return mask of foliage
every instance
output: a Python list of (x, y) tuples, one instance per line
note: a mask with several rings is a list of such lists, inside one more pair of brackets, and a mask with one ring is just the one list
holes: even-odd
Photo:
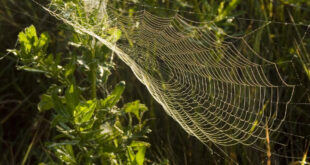
[[(123, 108), (119, 108), (117, 105), (125, 88), (125, 83), (122, 81), (116, 85), (114, 89), (105, 99), (101, 99), (94, 97), (89, 97), (89, 87), (80, 87), (77, 74), (82, 67), (91, 68), (92, 63), (80, 62), (83, 65), (78, 65), (77, 59), (81, 58), (74, 54), (65, 57), (60, 54), (55, 55), (47, 53), (49, 38), (47, 33), (42, 33), (38, 38), (35, 26), (30, 26), (19, 34), (19, 39), (20, 49), (10, 50), (13, 53), (20, 59), (22, 65), (18, 68), (29, 71), (44, 73), (48, 78), (55, 79), (55, 83), (50, 86), (46, 93), (41, 95), (41, 100), (37, 107), (39, 111), (53, 110), (53, 118), (51, 124), (60, 134), (54, 137), (52, 142), (48, 143), (47, 146), (54, 151), (56, 157), (62, 162), (66, 164), (133, 164), (142, 165), (144, 161), (145, 152), (150, 143), (145, 142), (146, 136), (150, 131), (147, 127), (147, 120), (143, 120), (143, 113), (148, 109), (137, 101), (126, 104)], [(82, 52), (83, 56), (92, 51), (87, 46), (82, 48)], [(113, 62), (103, 60), (102, 65), (107, 66), (113, 66)], [(93, 49), (101, 49), (102, 45), (87, 45), (94, 46)], [(106, 68), (106, 72), (101, 75), (108, 75), (110, 71)], [(98, 61), (98, 64), (95, 69), (100, 66)], [(99, 76), (95, 78), (103, 78)], [(95, 61), (96, 56), (93, 56)]]
[[(37, 164), (41, 161), (46, 162), (54, 160), (56, 152), (47, 151), (43, 142), (49, 141), (60, 142), (71, 139), (61, 133), (53, 131), (47, 123), (59, 113), (54, 108), (52, 95), (56, 92), (56, 98), (60, 99), (62, 106), (68, 107), (65, 98), (66, 92), (72, 85), (80, 94), (78, 99), (82, 109), (86, 105), (96, 102), (94, 113), (90, 118), (95, 118), (98, 111), (99, 98), (107, 98), (112, 91), (110, 84), (116, 84), (121, 80), (127, 80), (126, 89), (117, 105), (137, 99), (146, 104), (150, 111), (142, 116), (154, 119), (149, 122), (152, 130), (148, 141), (153, 145), (146, 151), (148, 159), (159, 161), (167, 158), (171, 164), (232, 164), (232, 162), (218, 158), (208, 152), (208, 147), (204, 146), (194, 138), (189, 136), (170, 118), (166, 115), (162, 109), (138, 81), (128, 68), (118, 58), (112, 59), (116, 64), (109, 63), (112, 54), (103, 46), (99, 46), (92, 38), (71, 33), (72, 29), (55, 19), (31, 1), (11, 0), (0, 0), (0, 57), (0, 87), (0, 111), (0, 150), (2, 154), (0, 158), (0, 164)], [(235, 36), (250, 34), (246, 39), (256, 51), (266, 58), (279, 64), (280, 72), (288, 73), (286, 79), (300, 83), (309, 88), (309, 78), (303, 72), (309, 70), (309, 61), (302, 60), (310, 55), (304, 50), (309, 50), (309, 31), (304, 39), (291, 39), (299, 34), (302, 38), (308, 27), (279, 24), (269, 24), (262, 29), (256, 30), (268, 21), (283, 22), (291, 22), (309, 24), (309, 12), (310, 0), (252, 0), (242, 1), (234, 0), (230, 1), (198, 0), (189, 1), (185, 0), (145, 0), (141, 1), (133, 0), (124, 0), (120, 3), (110, 0), (116, 7), (125, 11), (134, 12), (142, 9), (141, 3), (152, 7), (144, 7), (148, 11), (164, 17), (174, 15), (174, 11), (160, 9), (165, 8), (176, 10), (193, 11), (199, 14), (179, 13), (192, 20), (203, 21), (215, 21), (226, 32)], [(30, 62), (22, 61), (19, 56), (7, 56), (5, 49), (14, 47), (18, 32), (33, 23), (39, 31), (48, 31), (49, 35), (45, 32), (49, 46), (44, 51), (38, 50), (37, 56), (41, 56), (41, 60), (36, 59)], [(241, 164), (265, 164), (265, 153), (258, 153), (242, 146), (235, 146), (225, 150), (230, 157)], [(300, 105), (294, 105), (287, 115), (288, 120), (308, 123), (309, 113), (307, 113), (308, 106)], [(59, 151), (65, 150), (68, 157), (73, 156), (76, 160), (79, 149), (76, 145), (68, 144), (61, 147)], [(122, 106), (120, 118), (124, 117), (123, 124), (128, 122), (133, 118), (133, 123), (139, 125), (134, 113), (125, 113), (126, 106)], [(295, 130), (297, 135), (309, 133), (309, 128), (296, 125), (283, 127), (284, 131), (288, 129)], [(308, 95), (309, 89), (299, 89), (295, 91), (297, 98), (296, 102), (303, 102)], [(72, 131), (83, 132), (73, 127), (75, 123), (73, 113), (71, 113), (71, 121), (66, 123)], [(293, 59), (297, 72), (286, 65), (285, 61)], [(293, 162), (284, 158), (274, 159), (279, 164), (289, 164)], [(288, 139), (284, 137), (278, 137), (273, 140), (289, 143)], [(300, 153), (304, 152), (304, 143), (295, 141), (299, 146)], [(271, 145), (272, 149), (288, 152), (291, 148), (277, 148)], [(42, 100), (38, 106), (41, 112), (36, 111), (39, 93)], [(61, 68), (52, 69), (59, 59)], [(92, 85), (91, 75), (95, 75), (96, 85)], [(15, 69), (16, 62), (19, 69), (25, 69), (32, 72), (26, 72)], [(48, 60), (49, 55), (45, 52), (53, 53), (53, 60)], [(75, 121), (84, 123), (83, 126), (87, 125), (80, 118)], [(97, 67), (96, 73), (90, 71), (95, 66)], [(57, 125), (59, 119), (55, 119), (52, 124)], [(42, 0), (36, 0), (42, 4), (47, 4)], [(138, 2), (129, 6), (127, 2)], [(95, 87), (96, 92), (92, 91), (90, 86)], [(50, 144), (52, 150), (58, 147)], [(97, 93), (97, 100), (92, 98)], [(90, 56), (95, 54), (95, 60)], [(117, 65), (117, 71), (112, 70)], [(110, 30), (116, 34), (120, 32)], [(42, 74), (35, 74), (38, 70)], [(26, 59), (32, 57), (22, 56)], [(55, 78), (53, 74), (60, 76)], [(51, 84), (57, 84), (53, 88)], [(305, 45), (305, 47), (296, 48)], [(112, 72), (113, 76), (109, 77)], [(45, 78), (43, 74), (49, 78)]]

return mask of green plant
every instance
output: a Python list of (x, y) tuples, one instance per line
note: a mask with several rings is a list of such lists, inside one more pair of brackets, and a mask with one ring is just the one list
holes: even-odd
[[(42, 33), (38, 38), (35, 26), (31, 26), (19, 34), (19, 41), (20, 49), (8, 50), (20, 59), (20, 64), (17, 68), (29, 71), (43, 73), (53, 81), (46, 93), (41, 95), (41, 99), (37, 109), (43, 113), (48, 110), (52, 110), (52, 116), (51, 127), (56, 128), (59, 134), (53, 138), (52, 142), (47, 143), (47, 147), (52, 150), (54, 154), (62, 163), (69, 164), (133, 164), (142, 165), (145, 159), (145, 153), (150, 144), (145, 141), (150, 130), (147, 127), (147, 120), (142, 119), (144, 112), (147, 111), (147, 107), (138, 101), (131, 102), (126, 104), (120, 108), (117, 105), (120, 100), (125, 87), (125, 82), (122, 81), (115, 86), (111, 93), (108, 91), (101, 93), (96, 90), (103, 85), (107, 88), (107, 80), (114, 66), (108, 49), (91, 38), (77, 34), (73, 34), (71, 45), (75, 49), (67, 54), (59, 53), (55, 55), (47, 53), (49, 38), (48, 33)], [(104, 99), (98, 98), (97, 93), (105, 97)], [(52, 159), (50, 163), (56, 162)]]

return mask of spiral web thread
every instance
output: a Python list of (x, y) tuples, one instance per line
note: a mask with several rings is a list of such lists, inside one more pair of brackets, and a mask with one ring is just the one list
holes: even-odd
[[(233, 37), (226, 34), (212, 22), (207, 22), (202, 26), (198, 26), (198, 23), (187, 19), (178, 14), (168, 18), (159, 17), (144, 10), (133, 13), (123, 13), (100, 1), (83, 0), (80, 5), (85, 7), (85, 19), (95, 11), (97, 15), (97, 21), (81, 22), (81, 15), (74, 14), (74, 10), (66, 6), (54, 8), (45, 8), (50, 13), (76, 29), (80, 33), (91, 35), (100, 41), (117, 54), (119, 58), (128, 65), (139, 80), (143, 83), (154, 98), (163, 106), (164, 110), (190, 134), (205, 144), (210, 141), (216, 145), (223, 146), (229, 146), (240, 144), (250, 146), (262, 151), (265, 150), (254, 144), (266, 140), (265, 132), (267, 127), (270, 134), (289, 134), (278, 129), (285, 120), (286, 112), (293, 95), (295, 86), (287, 84), (280, 75), (276, 64), (263, 58), (252, 49), (243, 37)], [(115, 29), (119, 29), (122, 33), (121, 38), (116, 42), (111, 42), (103, 32), (107, 29)], [(282, 145), (277, 142), (271, 140), (271, 143)]]

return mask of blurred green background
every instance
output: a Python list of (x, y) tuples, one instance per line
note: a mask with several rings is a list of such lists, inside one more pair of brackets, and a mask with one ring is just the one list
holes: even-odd
[[(218, 1), (212, 0), (146, 0), (138, 2), (134, 0), (125, 0), (121, 2), (129, 2), (134, 4), (128, 7), (127, 3), (114, 2), (116, 7), (130, 9), (137, 11), (144, 8), (152, 13), (165, 17), (173, 15), (174, 11), (168, 9), (187, 11), (196, 13), (180, 12), (184, 17), (197, 21), (214, 20), (218, 26), (224, 29), (228, 34), (242, 36), (246, 34), (250, 34), (246, 39), (253, 49), (265, 58), (278, 64), (281, 73), (285, 74), (286, 81), (298, 85), (293, 102), (310, 103), (310, 72), (310, 28), (305, 25), (310, 25), (310, 0), (222, 0)], [(37, 106), (40, 95), (46, 91), (51, 82), (41, 74), (33, 73), (17, 70), (16, 66), (19, 62), (16, 57), (7, 53), (6, 49), (12, 49), (16, 47), (18, 33), (31, 24), (35, 25), (39, 33), (47, 31), (52, 39), (48, 51), (53, 53), (62, 52), (70, 52), (71, 50), (67, 43), (72, 34), (69, 28), (60, 21), (55, 19), (30, 0), (0, 0), (0, 115), (0, 164), (21, 164), (27, 152), (29, 153), (25, 164), (36, 164), (50, 158), (50, 153), (45, 147), (44, 143), (50, 139), (55, 134), (55, 130), (51, 128), (48, 122), (50, 118), (50, 112), (39, 113)], [(168, 159), (170, 164), (178, 165), (221, 164), (233, 164), (229, 159), (222, 159), (217, 156), (211, 155), (207, 147), (193, 137), (189, 136), (175, 121), (166, 114), (162, 108), (150, 95), (147, 90), (135, 77), (128, 66), (117, 58), (115, 60), (116, 65), (108, 84), (113, 85), (122, 80), (126, 81), (126, 88), (122, 103), (138, 99), (150, 109), (146, 117), (151, 119), (149, 123), (152, 133), (148, 136), (151, 147), (146, 153), (151, 162), (161, 162)], [(258, 152), (246, 146), (234, 146), (223, 150), (233, 159), (241, 164), (266, 164), (266, 157), (265, 153)], [(288, 108), (287, 120), (308, 123), (310, 115), (309, 111), (310, 106), (303, 104), (296, 104)], [(301, 125), (283, 125), (283, 130), (294, 130), (294, 133), (306, 136), (310, 133), (309, 126), (305, 127)], [(295, 160), (283, 158), (274, 158), (274, 164), (289, 164), (293, 163), (300, 164)], [(306, 150), (306, 140), (304, 141), (296, 141), (295, 147), (303, 154)], [(289, 138), (278, 137), (278, 141), (285, 143)], [(288, 151), (281, 151), (283, 155), (291, 156)], [(268, 23), (268, 21), (272, 22), (260, 30), (254, 31)], [(43, 0), (38, 2), (43, 4), (49, 3)], [(291, 59), (294, 63), (285, 63)]]

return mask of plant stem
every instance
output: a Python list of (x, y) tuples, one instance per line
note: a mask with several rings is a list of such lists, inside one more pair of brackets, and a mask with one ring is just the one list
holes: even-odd
[(266, 141), (267, 153), (267, 157), (268, 161), (267, 159), (267, 165), (271, 165), (271, 151), (270, 142), (269, 133), (268, 124), (266, 121)]
[(96, 99), (97, 98), (96, 89), (96, 76), (97, 72), (96, 69), (97, 71), (96, 67), (97, 69), (97, 64), (95, 60), (96, 54), (96, 44), (94, 44), (94, 47), (92, 52), (91, 53), (91, 63), (90, 70), (91, 86), (91, 97), (92, 99)]

